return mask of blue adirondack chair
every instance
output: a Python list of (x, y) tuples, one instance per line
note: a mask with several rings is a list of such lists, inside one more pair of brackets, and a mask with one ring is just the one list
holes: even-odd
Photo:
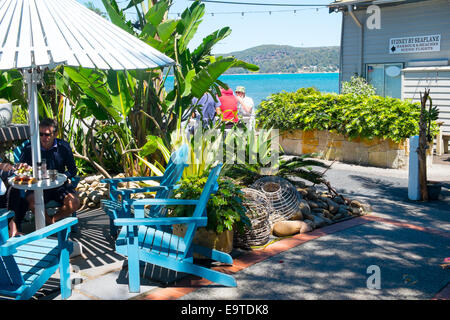
[[(71, 228), (79, 221), (75, 218), (67, 218), (31, 233), (24, 236), (9, 238), (8, 229), (8, 219), (14, 217), (14, 212), (4, 209), (0, 209), (0, 296), (9, 299), (28, 299), (32, 297), (55, 272), (59, 267), (61, 294), (62, 299), (66, 299), (71, 296), (71, 288), (69, 256), (73, 249), (73, 244), (67, 240)], [(57, 239), (52, 239), (48, 237), (57, 233)]]
[[(29, 143), (29, 139), (24, 142), (13, 150), (14, 161), (15, 163), (19, 163), (21, 154), (22, 154), (24, 147)], [(52, 200), (48, 203), (45, 206), (46, 209), (51, 209), (60, 207), (60, 204)], [(80, 177), (76, 176), (71, 178), (71, 182), (75, 188), (76, 188), (80, 180)], [(74, 225), (72, 229), (73, 232), (76, 233), (78, 232), (78, 225)], [(76, 218), (77, 217), (77, 213), (76, 211), (72, 213), (72, 217)], [(24, 197), (25, 196), (23, 192), (21, 190), (22, 197)]]
[[(126, 201), (134, 208), (135, 214), (134, 218), (119, 218), (114, 221), (115, 225), (123, 227), (116, 241), (116, 251), (120, 254), (128, 256), (129, 292), (140, 292), (140, 261), (152, 264), (175, 271), (196, 275), (226, 286), (236, 286), (236, 280), (231, 276), (193, 263), (193, 251), (214, 260), (229, 264), (233, 263), (231, 256), (223, 252), (193, 244), (192, 240), (198, 227), (207, 226), (206, 206), (211, 194), (218, 191), (218, 177), (223, 164), (219, 164), (211, 170), (199, 200), (173, 199), (153, 199), (131, 200)], [(144, 218), (144, 209), (145, 205), (194, 205), (195, 209), (192, 217), (168, 217)], [(170, 226), (176, 224), (187, 224), (187, 230), (183, 238), (172, 233), (159, 230), (153, 226)]]
[[(133, 177), (106, 179), (101, 180), (102, 183), (109, 183), (110, 188), (109, 199), (101, 201), (103, 209), (108, 215), (110, 219), (110, 234), (114, 239), (117, 235), (118, 231), (113, 221), (118, 218), (131, 217), (132, 208), (127, 203), (131, 194), (147, 192), (156, 192), (155, 198), (160, 199), (169, 198), (173, 190), (177, 188), (176, 183), (181, 179), (183, 171), (188, 165), (188, 145), (184, 143), (181, 147), (171, 154), (168, 164), (162, 176), (142, 177)], [(136, 188), (118, 189), (118, 184), (125, 182), (149, 181), (151, 180), (160, 182), (159, 186)], [(162, 206), (155, 205), (150, 208), (148, 215), (152, 217), (159, 217), (165, 215), (165, 208)]]

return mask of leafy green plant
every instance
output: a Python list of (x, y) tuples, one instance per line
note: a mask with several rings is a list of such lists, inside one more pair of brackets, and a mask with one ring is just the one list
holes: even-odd
[[(132, 0), (124, 9), (120, 9), (115, 0), (102, 0), (109, 18), (116, 25), (167, 55), (177, 62), (171, 71), (174, 75), (174, 86), (170, 92), (166, 92), (164, 85), (170, 71), (164, 74), (162, 69), (127, 71), (105, 71), (66, 67), (55, 79), (58, 91), (75, 106), (73, 114), (88, 130), (86, 140), (91, 141), (84, 152), (79, 151), (76, 156), (91, 162), (93, 166), (107, 176), (107, 171), (103, 164), (108, 153), (100, 153), (95, 150), (112, 147), (116, 148), (124, 172), (128, 175), (143, 175), (160, 172), (165, 161), (163, 152), (151, 152), (156, 138), (161, 145), (170, 146), (171, 134), (176, 128), (186, 110), (196, 108), (191, 105), (192, 97), (200, 97), (207, 91), (218, 91), (217, 86), (222, 84), (218, 79), (221, 74), (230, 68), (241, 67), (256, 71), (259, 67), (244, 62), (233, 57), (215, 57), (210, 53), (214, 45), (229, 35), (231, 31), (227, 26), (206, 36), (200, 45), (192, 51), (187, 47), (196, 33), (205, 12), (205, 5), (197, 1), (184, 11), (179, 19), (166, 19), (172, 0), (164, 0), (153, 3), (149, 1), (146, 9), (143, 0)], [(134, 10), (138, 16), (138, 23), (128, 20), (125, 14), (127, 10)], [(117, 156), (111, 152), (111, 156), (108, 160), (117, 160)], [(78, 149), (86, 146), (80, 145)]]
[(376, 94), (376, 90), (375, 89), (371, 84), (367, 83), (366, 79), (362, 77), (356, 76), (352, 76), (350, 81), (342, 83), (342, 94), (353, 94), (359, 96), (363, 96), (367, 97), (372, 96)]
[(12, 107), (13, 113), (12, 123), (19, 124), (27, 124), (28, 122), (28, 112), (25, 110), (19, 105), (14, 105), (13, 103)]
[[(245, 226), (250, 227), (250, 222), (248, 218), (245, 214), (246, 210), (242, 203), (244, 194), (240, 191), (241, 187), (237, 186), (234, 182), (229, 179), (220, 177), (218, 181), (219, 185), (218, 191), (210, 197), (207, 206), (207, 211), (208, 221), (206, 229), (214, 231), (219, 234), (226, 230), (232, 230), (235, 226), (239, 232), (243, 232)], [(180, 187), (174, 191), (175, 198), (188, 199), (199, 199), (207, 180), (208, 172), (207, 171), (199, 177), (195, 176), (182, 178)], [(172, 208), (171, 216), (192, 216), (194, 209), (192, 206), (177, 206)]]
[[(355, 95), (351, 94), (322, 93), (312, 88), (302, 88), (295, 92), (283, 92), (271, 95), (267, 100), (262, 101), (257, 111), (257, 121), (259, 126), (277, 128), (283, 131), (299, 129), (304, 130), (326, 130), (342, 134), (350, 138), (362, 137), (369, 138), (379, 137), (399, 142), (408, 137), (418, 134), (418, 120), (420, 116), (420, 104), (388, 97)], [(437, 123), (433, 122), (432, 134), (436, 133)]]
[(322, 172), (316, 171), (313, 167), (329, 168), (327, 165), (320, 161), (310, 158), (314, 156), (313, 154), (304, 154), (304, 155), (287, 159), (280, 159), (277, 164), (277, 165), (272, 168), (267, 166), (240, 164), (229, 166), (224, 174), (239, 183), (246, 186), (250, 185), (260, 178), (266, 175), (272, 175), (281, 177), (288, 180), (295, 185), (303, 186), (303, 184), (294, 178), (300, 178), (311, 182), (314, 184), (320, 184), (325, 182)]

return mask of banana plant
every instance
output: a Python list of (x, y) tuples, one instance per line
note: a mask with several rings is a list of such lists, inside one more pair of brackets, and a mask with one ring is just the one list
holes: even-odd
[[(139, 153), (152, 136), (161, 138), (161, 144), (167, 146), (171, 144), (171, 133), (176, 130), (177, 125), (181, 120), (181, 115), (189, 113), (185, 111), (196, 107), (191, 105), (192, 97), (200, 97), (206, 92), (217, 94), (219, 85), (226, 87), (219, 79), (220, 75), (230, 68), (239, 67), (257, 71), (258, 67), (232, 57), (214, 57), (211, 53), (213, 46), (230, 34), (231, 30), (227, 27), (215, 31), (203, 39), (202, 43), (191, 52), (188, 46), (198, 30), (205, 12), (205, 5), (196, 0), (183, 12), (180, 19), (167, 19), (168, 10), (172, 4), (172, 0), (148, 1), (146, 9), (143, 0), (132, 0), (124, 9), (120, 9), (115, 0), (102, 0), (111, 22), (162, 52), (176, 61), (176, 65), (164, 73), (162, 69), (127, 71), (111, 71), (89, 70), (81, 68), (64, 68), (64, 74), (69, 78), (69, 82), (79, 88), (72, 91), (81, 91), (75, 105), (76, 109), (75, 117), (82, 119), (91, 117), (104, 122), (103, 128), (95, 133), (99, 135), (115, 135), (114, 143), (122, 156), (124, 171), (129, 175), (143, 173), (139, 166), (146, 162), (155, 166), (149, 172), (155, 172), (163, 167), (165, 160), (163, 154), (154, 152), (144, 155)], [(170, 71), (174, 74), (174, 88), (167, 93), (164, 86)], [(138, 21), (134, 23), (126, 19), (125, 10), (134, 9), (138, 15)]]

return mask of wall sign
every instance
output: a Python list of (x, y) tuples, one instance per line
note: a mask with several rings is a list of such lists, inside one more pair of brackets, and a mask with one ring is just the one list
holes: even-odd
[(412, 53), (440, 51), (440, 47), (441, 35), (429, 35), (425, 36), (419, 36), (398, 38), (394, 38), (390, 39), (389, 44), (389, 50), (390, 54)]

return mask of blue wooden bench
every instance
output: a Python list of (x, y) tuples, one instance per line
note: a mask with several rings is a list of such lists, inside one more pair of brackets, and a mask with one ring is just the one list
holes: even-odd
[[(236, 282), (232, 276), (195, 264), (193, 260), (193, 251), (217, 261), (231, 265), (233, 261), (229, 254), (212, 249), (196, 245), (192, 242), (198, 227), (207, 226), (206, 206), (210, 196), (218, 190), (218, 177), (223, 164), (219, 164), (211, 170), (200, 198), (196, 200), (178, 199), (155, 199), (127, 200), (128, 204), (134, 208), (134, 218), (119, 218), (114, 220), (115, 225), (122, 227), (121, 231), (116, 241), (116, 252), (128, 257), (129, 292), (140, 292), (140, 261), (152, 264), (176, 271), (196, 275), (226, 286), (236, 286)], [(148, 205), (170, 206), (175, 205), (194, 205), (195, 209), (192, 217), (167, 217), (145, 218), (144, 207)], [(187, 231), (183, 237), (173, 234), (171, 228), (167, 231), (158, 229), (154, 226), (171, 226), (175, 224), (187, 224)]]
[[(73, 249), (73, 244), (67, 240), (71, 228), (79, 221), (75, 218), (67, 218), (31, 233), (24, 236), (9, 238), (8, 229), (8, 219), (13, 217), (15, 213), (0, 208), (0, 298), (11, 299), (30, 299), (59, 268), (60, 278), (61, 295), (62, 299), (66, 299), (71, 296), (71, 288), (69, 256)], [(57, 239), (48, 238), (49, 236), (57, 234)]]
[[(113, 221), (118, 218), (132, 217), (132, 208), (126, 203), (130, 198), (131, 194), (150, 192), (156, 192), (155, 199), (169, 198), (173, 190), (178, 187), (176, 184), (181, 179), (183, 171), (188, 165), (188, 145), (184, 144), (179, 149), (172, 153), (166, 168), (162, 176), (144, 177), (131, 177), (107, 179), (102, 179), (101, 182), (109, 184), (110, 191), (108, 200), (102, 200), (102, 207), (105, 212), (110, 217), (110, 235), (115, 238), (118, 233), (117, 227), (114, 225)], [(139, 181), (159, 181), (160, 185), (158, 186), (137, 188), (119, 189), (119, 183), (130, 182), (136, 182)], [(148, 215), (154, 217), (165, 216), (165, 207), (154, 205), (149, 210)]]

